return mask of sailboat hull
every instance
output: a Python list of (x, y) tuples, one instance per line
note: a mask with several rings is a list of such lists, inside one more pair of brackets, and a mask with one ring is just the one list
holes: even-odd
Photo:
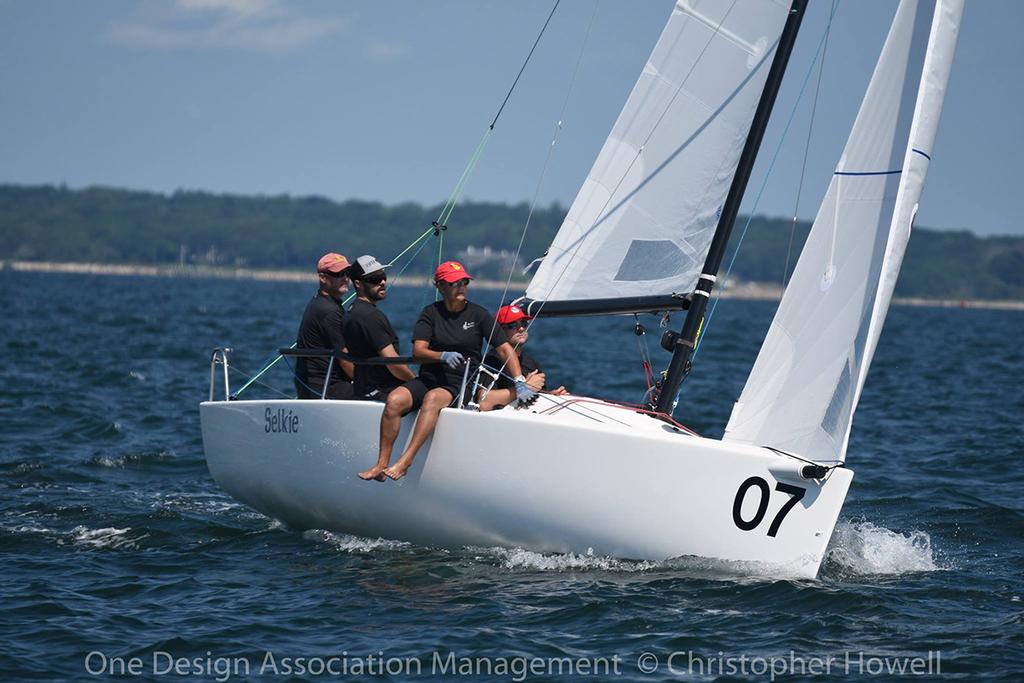
[[(421, 450), (407, 476), (398, 482), (365, 482), (355, 475), (376, 461), (381, 403), (346, 401), (206, 401), (200, 408), (205, 453), (211, 475), (231, 496), (296, 529), (318, 528), (364, 536), (392, 538), (437, 547), (486, 546), (520, 547), (543, 552), (570, 552), (652, 560), (692, 556), (718, 559), (767, 567), (782, 575), (815, 576), (852, 479), (849, 469), (832, 470), (823, 482), (800, 478), (801, 462), (765, 449), (698, 437), (629, 410), (602, 402), (544, 396), (532, 410), (508, 410), (486, 413), (452, 409), (443, 410), (434, 435)], [(395, 453), (407, 441), (415, 415), (404, 418)]]

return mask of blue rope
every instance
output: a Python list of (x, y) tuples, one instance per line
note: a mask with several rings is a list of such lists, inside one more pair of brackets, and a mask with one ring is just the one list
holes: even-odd
[[(755, 198), (754, 204), (750, 211), (732, 256), (720, 289), (704, 324), (704, 329), (691, 356), (696, 357), (703, 340), (706, 335), (712, 319), (730, 276), (741, 246), (749, 228), (781, 150), (812, 74), (820, 56), (831, 27), (832, 17), (831, 15), (826, 29), (819, 43), (817, 50), (803, 81), (796, 101), (791, 111), (778, 144), (773, 155), (764, 179)], [(676, 402), (680, 398), (677, 392)]]

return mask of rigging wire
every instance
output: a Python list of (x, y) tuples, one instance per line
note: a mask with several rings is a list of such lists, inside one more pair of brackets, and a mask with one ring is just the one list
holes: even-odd
[(469, 161), (463, 171), (456, 185), (439, 214), (437, 219), (432, 225), (428, 232), (440, 237), (447, 228), (447, 223), (459, 200), (493, 132), (493, 128), (489, 127), (485, 131), (477, 145)]
[(816, 465), (824, 465), (826, 463), (832, 463), (826, 467), (830, 470), (846, 466), (843, 460), (833, 460), (817, 461), (805, 458), (797, 454), (774, 447), (770, 445), (765, 444), (760, 446), (781, 455), (787, 456), (807, 464)]
[[(553, 134), (531, 202), (527, 216), (512, 262), (513, 266), (509, 271), (500, 299), (501, 303), (505, 301), (515, 269), (515, 265), (518, 261), (538, 202), (555, 149), (562, 131), (566, 112), (572, 96), (586, 49), (592, 32), (598, 9), (598, 0), (594, 0), (593, 7), (580, 49), (558, 117)], [(490, 346), (489, 342), (497, 325), (496, 318), (489, 334), (485, 341), (484, 355)], [(527, 333), (533, 321), (527, 323)], [(499, 371), (504, 370), (504, 363)]]
[(482, 154), (498, 121), (528, 65), (553, 16), (559, 5), (561, 0), (555, 0), (554, 4), (513, 82), (506, 94), (493, 119), (486, 129), (471, 158), (439, 216), (436, 227), (443, 233), (448, 221), (464, 189), (466, 184)]
[(646, 401), (651, 394), (655, 386), (655, 382), (649, 347), (647, 341), (645, 327), (640, 323), (638, 314), (634, 313), (635, 326), (634, 327), (634, 332), (637, 338), (642, 367), (644, 374), (647, 387), (643, 400)]
[(691, 357), (695, 357), (701, 347), (711, 321), (724, 292), (745, 236), (750, 226), (775, 164), (778, 158), (802, 98), (818, 60), (822, 53), (823, 47), (831, 27), (832, 17), (830, 16), (829, 22), (816, 50), (815, 55), (808, 69), (792, 109), (787, 120), (778, 144), (773, 154), (763, 181), (756, 196), (732, 255), (721, 285), (718, 289), (718, 294), (703, 324), (703, 330), (698, 339)]
[(512, 93), (519, 81), (527, 65), (549, 24), (561, 0), (556, 0), (542, 28), (529, 52), (529, 53), (500, 107), (489, 127), (492, 130), (504, 109)]
[[(286, 398), (291, 398), (291, 396), (280, 390), (259, 380), (257, 376), (252, 376), (231, 364), (228, 369), (250, 380), (246, 385), (247, 386), (252, 383), (256, 383), (269, 390)], [(236, 396), (241, 390), (231, 395)]]
[[(555, 0), (554, 4), (513, 82), (506, 94), (494, 117), (484, 133), (453, 191), (446, 202), (438, 218), (434, 223), (434, 234), (438, 237), (437, 266), (443, 261), (443, 246), (444, 232), (447, 228), (447, 224), (495, 128), (496, 124), (522, 76), (561, 1)], [(441, 292), (435, 292), (435, 302), (439, 297)]]
[(816, 114), (816, 110), (819, 99), (820, 90), (827, 52), (828, 40), (830, 32), (830, 27), (836, 11), (838, 0), (833, 0), (830, 12), (828, 27), (825, 34), (825, 42), (821, 58), (813, 101), (805, 144), (800, 176), (795, 200), (792, 220), (786, 255), (782, 280), (783, 293), (787, 284), (789, 266), (796, 227), (798, 219), (798, 213), (805, 177), (807, 162)]

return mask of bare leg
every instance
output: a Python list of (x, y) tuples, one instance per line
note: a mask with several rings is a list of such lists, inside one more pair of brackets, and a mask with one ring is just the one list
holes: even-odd
[(404, 387), (397, 387), (387, 397), (380, 425), (380, 447), (378, 461), (374, 466), (358, 475), (361, 479), (384, 481), (384, 470), (388, 466), (394, 443), (400, 430), (401, 415), (412, 407), (413, 399), (411, 393)]
[(479, 408), (481, 412), (491, 411), (497, 408), (506, 406), (513, 402), (516, 398), (515, 389), (492, 389), (479, 402)]
[(431, 390), (426, 394), (418, 416), (408, 445), (400, 458), (394, 465), (383, 470), (384, 475), (395, 480), (399, 479), (405, 475), (419, 449), (434, 430), (441, 410), (449, 405), (453, 399), (452, 393), (443, 388), (436, 388)]

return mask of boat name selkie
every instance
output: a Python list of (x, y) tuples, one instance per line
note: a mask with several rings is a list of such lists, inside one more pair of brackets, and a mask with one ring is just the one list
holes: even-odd
[(265, 411), (265, 433), (296, 433), (299, 428), (299, 416), (290, 410), (280, 408), (275, 411), (268, 407)]

